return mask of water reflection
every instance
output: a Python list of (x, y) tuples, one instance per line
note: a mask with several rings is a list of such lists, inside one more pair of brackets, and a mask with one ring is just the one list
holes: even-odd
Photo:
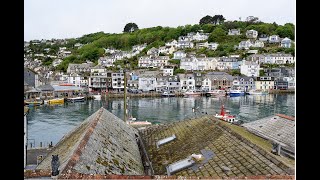
[[(248, 122), (256, 120), (276, 113), (280, 113), (294, 116), (295, 112), (295, 94), (289, 94), (285, 95), (281, 94), (271, 94), (261, 96), (257, 95), (253, 96), (225, 97), (220, 98), (204, 97), (194, 97), (186, 98), (182, 97), (158, 98), (129, 98), (129, 115), (131, 115), (139, 120), (147, 120), (153, 123), (165, 123), (187, 119), (207, 113), (214, 114), (220, 111), (221, 103), (225, 104), (226, 109), (230, 110), (232, 114), (236, 115), (238, 119)], [(28, 117), (28, 137), (35, 140), (38, 145), (40, 141), (45, 142), (53, 141), (55, 145), (64, 135), (101, 107), (105, 108), (123, 120), (123, 98), (117, 99), (110, 99), (98, 101), (93, 100), (89, 101), (74, 103), (67, 103), (60, 105), (49, 106), (47, 105), (31, 108)], [(192, 108), (195, 108), (195, 112), (192, 112)]]

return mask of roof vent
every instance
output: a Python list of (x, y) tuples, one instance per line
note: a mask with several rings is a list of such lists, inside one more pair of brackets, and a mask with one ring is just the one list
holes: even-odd
[(159, 146), (170, 142), (176, 139), (176, 137), (173, 133), (173, 135), (164, 139), (159, 140), (156, 144), (157, 146), (158, 149), (159, 147)]
[(166, 167), (167, 173), (168, 177), (169, 176), (174, 173), (189, 167), (193, 165), (195, 163), (194, 159), (193, 161), (191, 156), (187, 158), (174, 163), (169, 165), (169, 166)]

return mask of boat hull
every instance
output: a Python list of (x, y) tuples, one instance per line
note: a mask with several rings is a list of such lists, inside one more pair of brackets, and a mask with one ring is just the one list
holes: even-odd
[(48, 100), (48, 104), (63, 104), (64, 103), (64, 99), (62, 98), (57, 98), (59, 99), (54, 99)]
[(67, 98), (67, 101), (70, 102), (84, 102), (85, 98), (83, 97), (77, 97), (75, 98)]
[(96, 100), (101, 100), (101, 95), (93, 95), (95, 101)]

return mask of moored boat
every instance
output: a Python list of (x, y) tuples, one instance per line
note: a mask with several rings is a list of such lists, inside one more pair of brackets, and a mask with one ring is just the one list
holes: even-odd
[(85, 99), (85, 97), (80, 96), (78, 97), (67, 98), (67, 101), (70, 102), (83, 102)]
[(24, 101), (25, 105), (32, 106), (38, 106), (43, 104), (45, 102), (41, 100), (31, 101), (33, 100), (26, 100)]
[(160, 95), (163, 97), (174, 97), (175, 95), (175, 94), (167, 92), (164, 92)]
[(191, 90), (189, 90), (185, 92), (184, 95), (184, 96), (188, 97), (189, 96), (200, 96), (201, 94), (202, 93), (197, 91)]
[(245, 95), (245, 93), (243, 89), (239, 86), (234, 86), (230, 89), (229, 93), (230, 97), (237, 96), (241, 96)]
[(215, 114), (217, 115), (213, 116), (221, 120), (231, 123), (237, 122), (239, 120), (236, 120), (234, 115), (230, 115), (226, 110), (225, 112), (224, 105), (221, 106), (221, 110), (220, 114)]
[(146, 121), (136, 121), (136, 118), (130, 117), (127, 122), (127, 124), (135, 126), (139, 126), (150, 125), (153, 123)]
[(63, 104), (64, 102), (64, 98), (57, 98), (48, 100), (47, 99), (47, 103), (50, 104)]
[(96, 100), (101, 100), (101, 94), (100, 93), (96, 95), (93, 95), (95, 101)]
[(215, 90), (210, 91), (205, 94), (207, 97), (211, 97), (211, 96), (215, 97), (219, 97), (224, 96), (226, 95), (226, 91), (224, 90), (217, 89)]
[(250, 95), (265, 95), (269, 94), (268, 91), (258, 90), (251, 90), (247, 93)]

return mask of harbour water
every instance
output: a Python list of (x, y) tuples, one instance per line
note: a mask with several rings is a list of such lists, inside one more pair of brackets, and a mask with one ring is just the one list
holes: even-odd
[[(129, 98), (129, 115), (131, 115), (139, 120), (146, 120), (155, 123), (167, 123), (187, 119), (206, 114), (214, 114), (220, 112), (221, 102), (231, 114), (236, 115), (236, 118), (246, 122), (252, 121), (278, 113), (295, 116), (295, 94), (270, 94), (268, 95), (250, 95), (238, 97), (224, 97), (220, 99), (216, 99), (211, 97), (191, 97), (187, 98), (181, 97), (157, 98)], [(63, 136), (83, 121), (102, 106), (123, 120), (123, 98), (114, 98), (110, 99), (102, 99), (101, 101), (89, 100), (84, 102), (68, 103), (61, 105), (43, 105), (39, 107), (31, 107), (27, 116), (28, 122), (28, 147), (32, 143), (39, 147), (41, 141), (43, 146), (47, 146), (51, 142), (55, 145)], [(191, 108), (195, 109), (194, 113)]]

